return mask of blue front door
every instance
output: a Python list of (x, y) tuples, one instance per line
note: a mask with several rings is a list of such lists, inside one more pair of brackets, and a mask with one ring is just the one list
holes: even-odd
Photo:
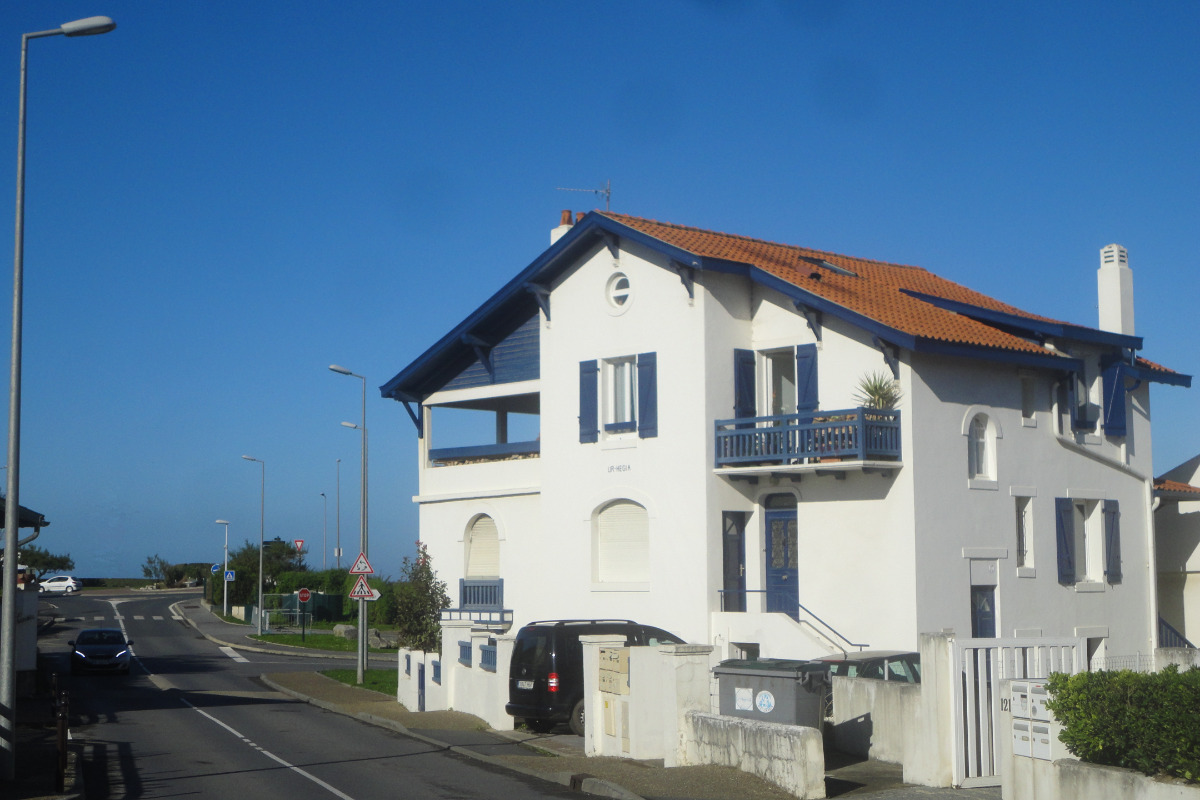
[(793, 510), (768, 511), (766, 515), (766, 611), (771, 612), (784, 612), (795, 619), (799, 618), (798, 599), (797, 536), (797, 512)]

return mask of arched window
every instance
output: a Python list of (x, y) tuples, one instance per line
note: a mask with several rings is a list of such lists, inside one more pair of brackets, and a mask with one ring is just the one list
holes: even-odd
[(612, 583), (647, 583), (649, 579), (649, 522), (647, 509), (631, 500), (616, 500), (604, 506), (596, 515), (594, 533), (594, 578), (597, 582)]
[(499, 576), (499, 543), (497, 526), (490, 516), (482, 515), (473, 520), (467, 535), (467, 545), (465, 577), (469, 579), (474, 578), (494, 578)]
[(978, 414), (971, 419), (968, 434), (968, 471), (970, 479), (989, 479), (993, 477), (990, 467), (992, 456), (989, 440), (988, 423), (986, 415)]

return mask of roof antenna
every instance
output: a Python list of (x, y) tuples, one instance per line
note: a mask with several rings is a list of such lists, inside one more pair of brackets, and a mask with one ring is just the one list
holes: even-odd
[(556, 187), (556, 190), (563, 191), (590, 192), (604, 197), (606, 206), (605, 207), (606, 212), (610, 210), (611, 190), (611, 180), (607, 180), (603, 186), (597, 189), (581, 189), (560, 187)]

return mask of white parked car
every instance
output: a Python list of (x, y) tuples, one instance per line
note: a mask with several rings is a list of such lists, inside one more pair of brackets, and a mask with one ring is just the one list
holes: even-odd
[(80, 585), (74, 577), (65, 575), (59, 575), (44, 580), (40, 582), (39, 591), (43, 592), (72, 593), (78, 591)]

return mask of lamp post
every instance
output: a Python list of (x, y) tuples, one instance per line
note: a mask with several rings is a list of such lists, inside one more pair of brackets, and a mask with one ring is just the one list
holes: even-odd
[(19, 512), (20, 421), (22, 333), (23, 259), (27, 60), (28, 42), (32, 39), (61, 35), (72, 37), (107, 33), (117, 27), (109, 17), (96, 16), (69, 22), (55, 29), (22, 34), (19, 92), (18, 138), (16, 182), (14, 268), (7, 462), (7, 497), (5, 519), (5, 553), (12, 556), (3, 561), (4, 594), (0, 607), (0, 747), (4, 752), (0, 771), (6, 781), (14, 779), (16, 768), (15, 738), (16, 664), (16, 599), (14, 592), (17, 576), (17, 549)]
[(336, 471), (337, 475), (335, 512), (336, 518), (336, 545), (335, 550), (336, 566), (340, 570), (341, 563), (340, 559), (342, 554), (340, 540), (340, 465), (341, 459), (336, 459)]
[(229, 617), (228, 589), (228, 582), (225, 577), (228, 572), (228, 535), (230, 522), (222, 519), (217, 519), (214, 524), (225, 525), (224, 561), (222, 578), (223, 588), (223, 616)]
[(321, 491), (320, 495), (323, 499), (324, 503), (323, 516), (322, 561), (322, 569), (324, 572), (327, 568), (326, 558), (327, 550), (327, 497), (325, 493)]
[[(362, 382), (362, 418), (361, 425), (342, 421), (343, 426), (359, 430), (362, 436), (361, 459), (360, 547), (360, 551), (366, 558), (368, 554), (368, 435), (366, 421), (366, 378), (334, 363), (329, 369), (339, 374), (359, 378)], [(357, 684), (363, 684), (367, 663), (366, 628), (367, 618), (366, 601), (360, 598), (359, 603), (358, 655), (357, 660)]]
[(257, 592), (258, 596), (257, 619), (257, 633), (260, 637), (263, 632), (263, 575), (264, 565), (263, 550), (265, 519), (265, 462), (243, 454), (242, 458), (249, 461), (260, 463), (262, 474), (260, 500), (260, 536), (258, 582)]

